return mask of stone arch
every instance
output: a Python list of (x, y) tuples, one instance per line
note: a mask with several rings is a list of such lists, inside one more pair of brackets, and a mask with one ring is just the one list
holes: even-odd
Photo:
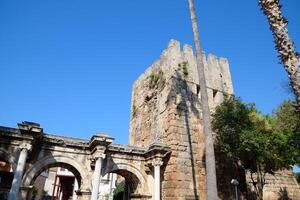
[(14, 171), (16, 170), (17, 164), (17, 158), (14, 157), (16, 156), (12, 156), (14, 155), (10, 153), (6, 150), (2, 148), (0, 148), (0, 158), (3, 158), (5, 162), (8, 162), (9, 163), (13, 170)]
[(86, 190), (90, 191), (91, 185), (91, 183), (88, 171), (85, 167), (83, 167), (81, 163), (77, 162), (74, 158), (62, 155), (49, 155), (39, 160), (32, 165), (26, 172), (23, 177), (23, 179), (22, 183), (24, 187), (29, 187), (35, 180), (39, 174), (43, 171), (48, 168), (55, 167), (62, 167), (66, 168), (71, 171), (74, 175), (78, 182), (79, 189), (82, 190)]
[(149, 195), (148, 185), (145, 178), (139, 169), (137, 168), (133, 165), (126, 163), (121, 162), (119, 163), (114, 163), (111, 167), (107, 168), (103, 171), (103, 175), (107, 174), (108, 173), (115, 173), (121, 175), (128, 181), (129, 187), (133, 190), (131, 191), (139, 194)]

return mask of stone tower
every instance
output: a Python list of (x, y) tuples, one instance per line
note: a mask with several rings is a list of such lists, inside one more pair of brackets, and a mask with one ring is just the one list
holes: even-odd
[[(155, 142), (166, 144), (171, 147), (172, 152), (168, 162), (164, 169), (162, 180), (162, 199), (167, 200), (201, 199), (205, 199), (205, 181), (204, 144), (204, 136), (202, 128), (201, 103), (195, 57), (193, 54), (191, 46), (184, 45), (182, 52), (178, 41), (171, 40), (166, 50), (164, 50), (159, 59), (146, 70), (133, 85), (130, 126), (129, 145), (142, 147), (146, 147)], [(224, 94), (232, 94), (233, 90), (229, 67), (227, 60), (213, 55), (203, 56), (208, 89), (209, 103), (211, 110), (222, 101)]]
[[(204, 138), (202, 123), (201, 99), (199, 93), (199, 87), (195, 56), (193, 54), (191, 46), (184, 45), (182, 51), (178, 41), (171, 40), (166, 50), (164, 50), (159, 59), (150, 66), (134, 83), (132, 93), (131, 114), (129, 136), (129, 145), (141, 147), (147, 147), (153, 143), (162, 143), (170, 146), (172, 152), (166, 165), (162, 167), (163, 171), (162, 173), (161, 196), (163, 200), (183, 200), (206, 199), (205, 177)], [(233, 94), (233, 89), (228, 61), (210, 54), (207, 57), (203, 54), (209, 104), (211, 111), (223, 101), (224, 95), (228, 95)], [(239, 184), (241, 199), (252, 199), (251, 194), (251, 180), (248, 176), (249, 174), (243, 170), (234, 168), (229, 162), (216, 152), (216, 164), (217, 170), (219, 199), (230, 199), (234, 194), (229, 181), (236, 176), (243, 184)], [(269, 174), (266, 178), (267, 181), (264, 190), (265, 195), (264, 200), (269, 200), (277, 199), (288, 193), (288, 197), (296, 200), (300, 200), (300, 188), (290, 170), (276, 172), (275, 176)]]

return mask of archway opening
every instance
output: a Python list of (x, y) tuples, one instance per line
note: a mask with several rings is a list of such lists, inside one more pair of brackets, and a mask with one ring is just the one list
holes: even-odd
[(98, 199), (105, 200), (113, 200), (113, 195), (116, 188), (117, 182), (119, 178), (118, 178), (117, 174), (113, 173), (108, 173), (101, 177), (100, 185), (99, 186), (99, 190)]
[[(135, 196), (140, 194), (139, 193), (138, 188), (139, 188), (140, 182), (137, 176), (131, 172), (123, 169), (114, 169), (116, 170), (112, 170), (104, 176), (102, 177), (100, 185), (100, 195), (103, 199), (116, 200), (128, 200)], [(109, 188), (105, 190), (106, 186), (104, 185), (109, 185)]]
[(6, 160), (0, 158), (0, 200), (2, 199), (6, 199), (10, 190), (13, 178), (13, 171), (12, 166), (8, 163), (10, 162), (4, 161)]
[(75, 168), (70, 165), (63, 163), (55, 163), (43, 167), (37, 172), (31, 181), (31, 191), (28, 195), (28, 199), (33, 200), (41, 200), (39, 199), (48, 200), (76, 200), (77, 198), (76, 191), (79, 189), (81, 181), (81, 177), (79, 173)]

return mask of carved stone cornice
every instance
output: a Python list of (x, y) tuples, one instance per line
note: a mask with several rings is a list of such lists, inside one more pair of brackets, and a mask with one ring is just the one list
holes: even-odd
[(93, 135), (89, 144), (89, 147), (92, 153), (93, 154), (98, 151), (103, 152), (106, 150), (107, 146), (111, 144), (114, 139), (114, 138), (111, 137), (107, 135), (103, 134), (97, 134)]
[(167, 156), (167, 155), (171, 153), (171, 151), (170, 147), (164, 144), (158, 143), (155, 143), (151, 144), (148, 148), (147, 153), (146, 151), (145, 156), (146, 160), (151, 160), (158, 157), (163, 158)]
[(18, 123), (18, 126), (21, 131), (29, 131), (37, 133), (43, 133), (43, 128), (40, 127), (40, 124), (33, 122), (23, 121), (22, 123)]

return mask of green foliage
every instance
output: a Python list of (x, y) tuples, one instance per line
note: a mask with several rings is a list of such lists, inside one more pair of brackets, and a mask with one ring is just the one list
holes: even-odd
[(250, 171), (251, 175), (256, 172), (256, 181), (253, 181), (259, 199), (262, 199), (262, 190), (265, 183), (265, 174), (268, 173), (272, 174), (277, 170), (285, 168), (288, 168), (298, 162), (299, 164), (299, 138), (299, 118), (292, 103), (288, 101), (283, 103), (272, 116), (265, 115), (261, 115), (253, 104), (244, 104), (239, 98), (233, 97), (228, 97), (221, 105), (217, 107), (212, 122), (213, 129), (217, 134), (217, 143), (220, 149), (224, 153), (245, 169)]
[(217, 140), (221, 150), (223, 152), (233, 159), (241, 161), (244, 167), (256, 172), (257, 164), (258, 163), (263, 166), (265, 171), (271, 173), (281, 168), (285, 168), (292, 164), (295, 164), (299, 159), (299, 152), (297, 148), (299, 144), (298, 136), (299, 118), (294, 107), (290, 101), (284, 102), (276, 111), (272, 116), (265, 115), (261, 115), (253, 104), (244, 104), (239, 98), (231, 97), (224, 101), (221, 105), (217, 107), (212, 122), (213, 128), (217, 135)]
[(132, 110), (132, 117), (135, 117), (137, 112), (137, 108), (135, 104), (135, 101), (133, 101)]
[(153, 73), (150, 75), (150, 79), (149, 88), (152, 89), (154, 89), (160, 82), (163, 85), (165, 81), (164, 76), (164, 74), (162, 70), (159, 70), (158, 73)]
[(42, 200), (50, 200), (51, 198), (51, 197), (48, 193), (47, 191), (43, 190), (42, 193)]
[(0, 200), (7, 200), (8, 195), (6, 194), (8, 193), (0, 192)]
[(186, 62), (181, 62), (183, 63), (178, 64), (179, 70), (182, 70), (182, 72), (185, 78), (188, 76), (188, 71), (187, 66), (188, 68), (188, 62), (184, 61)]
[(104, 200), (109, 200), (109, 194), (105, 194), (104, 196)]
[(240, 142), (240, 133), (246, 128), (251, 126), (251, 122), (249, 116), (252, 109), (249, 105), (243, 104), (240, 100), (233, 97), (226, 100), (219, 106), (216, 109), (216, 111), (213, 117), (212, 123), (213, 129), (217, 134), (217, 138), (220, 149), (230, 157), (236, 160), (239, 156)]
[(291, 100), (286, 100), (288, 101), (284, 101), (277, 109), (274, 113), (274, 117), (276, 118), (276, 127), (277, 131), (294, 132), (298, 127), (299, 129), (299, 117), (296, 111), (295, 106)]
[(35, 197), (38, 195), (38, 189), (34, 186), (32, 189), (32, 196)]
[(281, 154), (285, 154), (285, 158), (287, 158), (283, 161), (294, 164), (295, 163), (300, 164), (300, 117), (295, 108), (295, 106), (293, 102), (289, 100), (283, 102), (274, 113), (274, 132), (275, 132), (279, 135), (281, 135), (282, 140), (286, 142), (281, 142), (281, 149), (280, 147)]
[(117, 184), (115, 189), (113, 193), (113, 199), (116, 200), (121, 200), (123, 197), (123, 195), (125, 191), (125, 181), (121, 181), (121, 182)]

